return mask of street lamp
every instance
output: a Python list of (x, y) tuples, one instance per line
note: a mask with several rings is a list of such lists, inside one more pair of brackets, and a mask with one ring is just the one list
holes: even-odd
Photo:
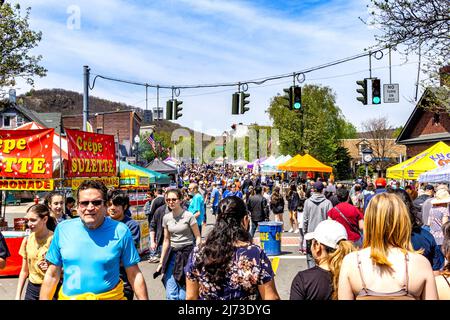
[(138, 159), (139, 147), (140, 139), (139, 135), (137, 135), (134, 137), (134, 141), (136, 146), (136, 151), (135, 155), (136, 159), (136, 164), (138, 164)]

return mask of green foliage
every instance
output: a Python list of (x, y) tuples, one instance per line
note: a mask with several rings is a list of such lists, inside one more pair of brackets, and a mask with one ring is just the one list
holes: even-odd
[(155, 132), (153, 136), (154, 136), (154, 140), (156, 145), (156, 152), (147, 141), (149, 134), (140, 135), (141, 140), (139, 144), (139, 159), (145, 159), (146, 162), (150, 162), (157, 157), (163, 160), (168, 157), (168, 152), (164, 149), (173, 147), (170, 140), (170, 132)]
[(347, 148), (340, 146), (339, 146), (336, 151), (336, 164), (335, 168), (336, 172), (336, 180), (345, 180), (351, 178), (351, 157)]
[(285, 99), (278, 95), (272, 99), (268, 112), (270, 117), (273, 121), (273, 127), (279, 129), (280, 133), (280, 153), (294, 155), (308, 153), (320, 160), (328, 165), (335, 166), (342, 160), (337, 158), (337, 152), (339, 144), (339, 139), (356, 137), (356, 128), (351, 124), (346, 121), (335, 101), (335, 96), (330, 88), (316, 85), (306, 85), (302, 87), (302, 93), (303, 113), (299, 113), (288, 109)]
[(17, 77), (25, 80), (28, 84), (33, 85), (34, 83), (33, 77), (36, 76), (42, 77), (46, 75), (46, 69), (38, 64), (42, 58), (41, 54), (36, 56), (30, 54), (30, 51), (37, 46), (41, 39), (42, 33), (31, 30), (28, 23), (29, 15), (31, 8), (25, 9), (25, 16), (21, 15), (21, 9), (19, 4), (13, 5), (6, 3), (0, 4), (0, 48), (1, 52), (0, 57), (0, 94), (2, 87), (15, 86)]
[[(362, 177), (365, 176), (366, 173), (365, 169), (365, 165), (360, 165), (357, 170), (357, 175)], [(369, 165), (368, 168), (368, 175), (373, 177), (374, 171), (373, 167)]]
[(394, 130), (393, 135), (392, 133), (392, 138), (396, 139), (400, 134), (403, 129), (403, 126), (401, 126), (395, 129)]

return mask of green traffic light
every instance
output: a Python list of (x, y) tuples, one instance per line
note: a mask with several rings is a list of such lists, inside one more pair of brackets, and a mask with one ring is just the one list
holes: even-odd
[(380, 97), (373, 97), (373, 99), (372, 99), (374, 104), (380, 104), (381, 100)]
[(299, 110), (301, 107), (301, 103), (297, 102), (295, 103), (294, 104), (294, 109)]

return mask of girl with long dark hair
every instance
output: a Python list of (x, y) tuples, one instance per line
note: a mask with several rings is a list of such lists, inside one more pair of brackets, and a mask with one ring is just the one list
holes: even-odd
[(289, 214), (289, 218), (291, 227), (289, 231), (288, 232), (300, 233), (299, 232), (299, 227), (297, 219), (297, 210), (299, 203), (299, 195), (297, 191), (297, 188), (295, 184), (291, 184), (290, 189), (288, 193), (286, 198), (287, 198)]
[(53, 237), (53, 232), (56, 226), (56, 222), (50, 214), (49, 208), (42, 204), (35, 204), (28, 208), (26, 215), (28, 222), (28, 226), (31, 232), (29, 236), (24, 239), (19, 250), (19, 254), (23, 257), (21, 270), (19, 276), (15, 299), (20, 301), (27, 277), (29, 279), (25, 296), (25, 300), (39, 300), (40, 289), (48, 266), (45, 257)]
[[(283, 222), (283, 218), (284, 206), (285, 203), (283, 197), (280, 192), (280, 186), (279, 188), (278, 186), (274, 188), (271, 198), (270, 204), (270, 208), (274, 214), (275, 220), (276, 221)], [(283, 223), (282, 230), (284, 230), (284, 225)]]
[(185, 268), (186, 276), (186, 299), (191, 300), (199, 299), (206, 300), (253, 300), (257, 299), (270, 300), (278, 300), (279, 296), (275, 287), (274, 276), (270, 261), (264, 252), (259, 246), (253, 245), (249, 231), (251, 221), (243, 200), (235, 196), (230, 196), (220, 202), (216, 223), (213, 229), (208, 235), (204, 243), (194, 249)]

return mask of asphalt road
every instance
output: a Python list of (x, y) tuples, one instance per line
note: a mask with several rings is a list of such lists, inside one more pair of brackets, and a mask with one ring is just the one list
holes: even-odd
[[(289, 300), (290, 285), (297, 272), (306, 269), (306, 260), (305, 256), (298, 254), (298, 234), (284, 232), (282, 235), (282, 245), (281, 249), (282, 253), (278, 256), (271, 256), (272, 265), (276, 274), (275, 281), (278, 292), (282, 300)], [(160, 278), (154, 279), (152, 276), (156, 269), (156, 264), (147, 262), (146, 256), (143, 256), (139, 266), (143, 273), (148, 289), (150, 300), (165, 300), (165, 291)], [(17, 285), (17, 277), (0, 277), (0, 300), (10, 300), (14, 299)], [(6, 206), (6, 217), (9, 226), (12, 227), (14, 218), (24, 217), (27, 207), (33, 203), (27, 203), (19, 206)], [(207, 225), (205, 234), (211, 229), (215, 221), (214, 216), (210, 215), (210, 210), (208, 209)], [(259, 243), (259, 233), (255, 234), (255, 243)], [(284, 216), (284, 220), (288, 221), (288, 214), (286, 210)], [(285, 229), (289, 228), (285, 222)]]

